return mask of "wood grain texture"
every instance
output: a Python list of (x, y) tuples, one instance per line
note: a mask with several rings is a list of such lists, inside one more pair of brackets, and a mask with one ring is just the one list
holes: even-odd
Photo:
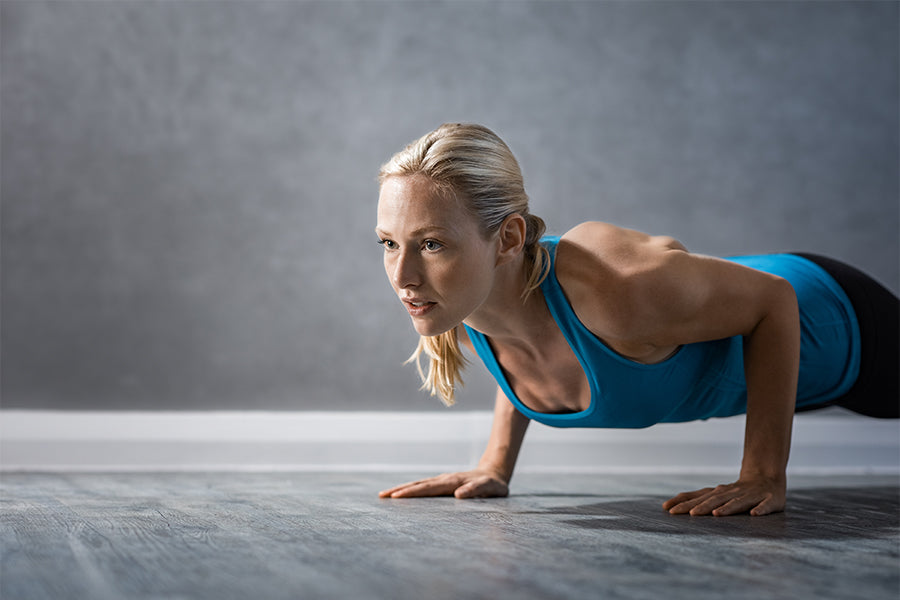
[(4, 600), (149, 598), (392, 598), (737, 598), (896, 599), (900, 588), (900, 508), (898, 478), (881, 476), (793, 478), (787, 513), (765, 517), (698, 518), (666, 515), (659, 506), (670, 493), (712, 483), (698, 476), (614, 476), (530, 475), (517, 478), (510, 498), (467, 501), (445, 498), (386, 501), (375, 498), (376, 491), (396, 482), (397, 474), (143, 474), (5, 474), (0, 482), (2, 505), (0, 595)]

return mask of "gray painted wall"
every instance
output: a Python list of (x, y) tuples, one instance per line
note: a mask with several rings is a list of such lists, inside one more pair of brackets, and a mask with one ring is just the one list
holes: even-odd
[[(2, 403), (5, 408), (126, 409), (443, 409), (417, 389), (415, 369), (400, 366), (417, 339), (385, 278), (373, 232), (377, 169), (396, 149), (444, 121), (482, 121), (506, 139), (521, 161), (534, 208), (558, 234), (581, 220), (596, 219), (678, 237), (693, 251), (721, 254), (800, 249), (830, 254), (862, 267), (896, 291), (898, 280), (898, 4), (894, 2), (660, 3), (550, 2), (134, 2), (2, 1)], [(491, 381), (477, 366), (460, 398), (462, 411), (491, 406)]]

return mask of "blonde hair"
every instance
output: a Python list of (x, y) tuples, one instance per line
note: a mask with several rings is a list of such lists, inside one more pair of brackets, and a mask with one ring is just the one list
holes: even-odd
[[(402, 149), (381, 167), (378, 178), (380, 185), (391, 176), (425, 175), (450, 199), (458, 197), (478, 220), (486, 237), (498, 231), (505, 219), (512, 214), (519, 214), (526, 220), (526, 237), (524, 247), (527, 275), (523, 301), (538, 287), (546, 276), (550, 262), (549, 253), (539, 242), (546, 228), (543, 219), (529, 213), (528, 200), (518, 162), (506, 144), (488, 128), (473, 124), (445, 124)], [(461, 373), (467, 361), (459, 347), (457, 327), (436, 336), (421, 336), (417, 347), (407, 362), (415, 361), (425, 389), (448, 406), (454, 405), (456, 383), (463, 384)], [(420, 359), (424, 352), (430, 359), (428, 374), (423, 371)]]

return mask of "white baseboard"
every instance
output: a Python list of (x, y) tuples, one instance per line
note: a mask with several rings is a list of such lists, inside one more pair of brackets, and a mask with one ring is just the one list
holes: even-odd
[[(0, 415), (0, 471), (417, 471), (456, 470), (476, 464), (490, 431), (490, 412), (118, 412), (1, 410)], [(680, 424), (663, 424), (641, 430), (555, 429), (532, 423), (518, 465), (517, 472), (583, 472), (587, 473), (676, 472), (736, 472), (740, 464), (744, 417)], [(900, 474), (900, 425), (897, 420), (874, 420), (838, 411), (796, 415), (789, 471), (796, 474)]]

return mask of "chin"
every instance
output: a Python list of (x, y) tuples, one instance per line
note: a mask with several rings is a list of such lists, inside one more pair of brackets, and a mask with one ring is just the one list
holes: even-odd
[(456, 325), (444, 325), (413, 320), (413, 327), (420, 336), (433, 337), (454, 329)]

